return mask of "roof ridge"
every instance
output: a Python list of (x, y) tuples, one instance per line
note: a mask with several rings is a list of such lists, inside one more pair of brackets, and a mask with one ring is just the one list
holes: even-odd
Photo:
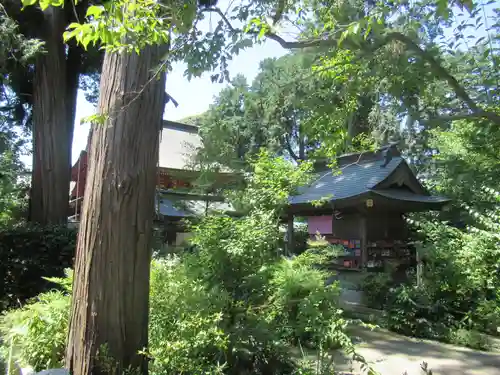
[(183, 131), (191, 133), (198, 133), (199, 129), (200, 128), (196, 125), (192, 124), (188, 124), (175, 121), (167, 120), (161, 120), (163, 121), (162, 126), (162, 128), (164, 128)]
[(382, 159), (387, 151), (387, 150), (391, 149), (392, 156), (395, 157), (402, 156), (396, 144), (390, 143), (373, 150), (369, 150), (358, 152), (345, 154), (341, 155), (336, 158), (337, 162), (341, 167), (343, 163), (347, 163), (351, 160), (355, 160), (357, 157), (356, 164), (362, 164)]
[[(371, 186), (367, 185), (365, 187), (370, 190), (374, 189), (384, 181), (388, 179), (396, 170), (402, 163), (406, 163), (406, 162), (403, 157), (399, 155), (392, 158), (388, 164), (384, 167), (380, 166), (382, 170), (388, 171), (388, 173), (379, 181), (375, 183)], [(396, 163), (391, 169), (387, 168), (393, 161), (398, 163)], [(379, 161), (381, 160), (376, 160), (373, 162)]]

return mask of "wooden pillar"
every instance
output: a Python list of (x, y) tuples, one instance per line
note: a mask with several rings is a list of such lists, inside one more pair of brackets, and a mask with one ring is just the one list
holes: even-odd
[(294, 216), (289, 214), (288, 218), (287, 233), (287, 238), (286, 255), (290, 255), (293, 253), (294, 249)]
[(416, 242), (415, 247), (416, 255), (416, 262), (417, 266), (416, 267), (417, 287), (421, 287), (422, 285), (422, 281), (423, 267), (421, 258), (419, 249), (420, 251), (421, 244)]
[(165, 228), (166, 234), (165, 241), (167, 245), (175, 245), (176, 240), (177, 228), (176, 223), (172, 221), (168, 221)]
[(361, 215), (360, 224), (361, 249), (361, 268), (365, 268), (367, 263), (368, 258), (368, 254), (367, 250), (368, 246), (367, 231), (367, 218), (366, 214), (362, 213)]

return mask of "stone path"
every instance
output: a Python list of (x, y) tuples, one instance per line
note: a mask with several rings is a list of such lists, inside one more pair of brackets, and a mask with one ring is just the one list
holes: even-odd
[[(427, 362), (434, 375), (500, 375), (500, 352), (491, 353), (472, 350), (431, 341), (408, 338), (379, 329), (372, 331), (357, 326), (352, 333), (360, 342), (357, 346), (359, 352), (371, 364), (372, 368), (382, 375), (401, 375), (406, 371), (408, 375), (422, 375), (421, 362)], [(344, 361), (339, 366), (339, 370), (348, 371), (351, 366)], [(350, 369), (356, 374), (360, 374), (359, 364)]]

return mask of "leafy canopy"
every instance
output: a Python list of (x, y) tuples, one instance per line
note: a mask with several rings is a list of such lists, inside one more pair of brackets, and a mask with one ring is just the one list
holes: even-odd
[(231, 81), (229, 86), (221, 91), (208, 111), (199, 117), (198, 121), (203, 142), (203, 148), (198, 155), (199, 160), (206, 163), (217, 162), (235, 169), (244, 168), (248, 158), (258, 153), (261, 148), (266, 148), (269, 152), (284, 156), (295, 161), (313, 159), (329, 153), (329, 155), (359, 147), (361, 137), (372, 137), (377, 125), (370, 120), (370, 114), (374, 108), (373, 94), (360, 87), (357, 92), (348, 92), (343, 89), (348, 78), (349, 72), (327, 75), (312, 70), (318, 57), (318, 53), (302, 51), (288, 54), (278, 59), (266, 59), (261, 62), (259, 73), (250, 85), (243, 76), (237, 76)]

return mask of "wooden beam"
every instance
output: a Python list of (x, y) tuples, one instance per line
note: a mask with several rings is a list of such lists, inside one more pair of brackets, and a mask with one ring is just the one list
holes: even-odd
[(415, 246), (416, 255), (416, 259), (417, 267), (416, 265), (417, 273), (416, 271), (417, 283), (417, 287), (421, 287), (422, 285), (423, 266), (422, 261), (420, 254), (420, 249), (421, 247), (419, 242)]

